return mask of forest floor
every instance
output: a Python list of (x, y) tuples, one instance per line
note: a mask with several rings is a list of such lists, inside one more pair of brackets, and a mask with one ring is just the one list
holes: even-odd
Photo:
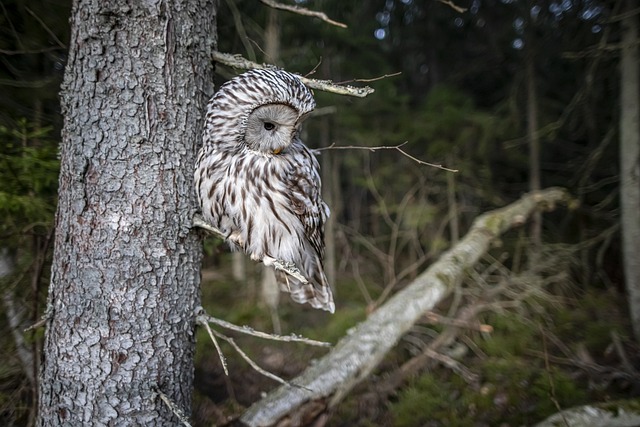
[[(632, 341), (624, 296), (619, 290), (594, 287), (585, 292), (574, 285), (548, 288), (545, 296), (480, 312), (472, 323), (483, 327), (460, 328), (453, 340), (437, 350), (442, 358), (424, 357), (425, 349), (445, 330), (445, 326), (428, 317), (401, 340), (369, 378), (358, 386), (334, 409), (328, 421), (329, 426), (529, 426), (560, 410), (588, 403), (603, 402), (640, 396), (640, 380), (634, 367), (640, 366), (640, 350)], [(280, 384), (256, 371), (228, 345), (220, 343), (228, 365), (229, 377), (225, 375), (218, 355), (206, 332), (201, 327), (198, 333), (193, 421), (196, 426), (231, 425), (245, 409)], [(247, 261), (248, 277), (246, 283), (234, 282), (227, 268), (210, 267), (203, 270), (203, 305), (210, 315), (237, 324), (268, 332), (273, 332), (272, 314), (260, 300), (260, 265)], [(336, 287), (336, 311), (333, 315), (291, 302), (286, 294), (281, 294), (277, 313), (283, 334), (297, 334), (334, 344), (351, 328), (367, 317), (368, 309), (355, 281), (340, 281)], [(227, 333), (260, 367), (286, 380), (294, 379), (315, 358), (322, 357), (329, 349), (271, 341), (235, 333)], [(436, 313), (446, 316), (454, 300), (442, 302)], [(230, 255), (222, 254), (219, 266), (230, 266)]]

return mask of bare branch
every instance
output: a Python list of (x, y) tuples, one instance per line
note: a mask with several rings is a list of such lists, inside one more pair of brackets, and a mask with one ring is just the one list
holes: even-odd
[(215, 347), (220, 359), (225, 375), (227, 376), (229, 375), (228, 368), (226, 361), (226, 359), (223, 354), (218, 342), (214, 334), (207, 321), (201, 319), (199, 315), (196, 319), (196, 323), (199, 324), (205, 328), (207, 332)]
[(264, 4), (275, 9), (287, 11), (301, 15), (315, 17), (320, 19), (323, 21), (335, 26), (342, 28), (347, 28), (347, 25), (343, 23), (335, 21), (329, 18), (325, 13), (316, 11), (309, 10), (298, 6), (287, 5), (276, 2), (272, 0), (259, 0)]
[[(195, 311), (198, 313), (196, 317), (196, 322), (205, 328), (214, 344), (219, 355), (225, 373), (228, 377), (228, 370), (226, 361), (216, 338), (217, 337), (229, 343), (244, 360), (255, 370), (261, 374), (278, 382), (284, 385), (290, 385), (287, 381), (272, 373), (265, 370), (258, 365), (237, 345), (233, 339), (221, 333), (211, 329), (208, 322), (226, 324), (225, 326), (232, 325), (227, 322), (221, 321), (212, 317), (207, 315), (201, 306)], [(247, 327), (241, 328), (234, 325), (230, 329), (243, 332), (250, 335), (259, 336), (263, 338), (267, 337), (271, 338), (270, 334), (252, 331), (247, 331)]]
[(394, 77), (402, 74), (402, 72), (395, 72), (397, 73), (386, 74), (377, 77), (366, 79), (361, 79), (361, 78), (343, 81), (341, 82), (336, 82), (336, 84), (342, 84), (356, 82), (371, 82), (381, 80), (387, 78)]
[(439, 164), (435, 164), (427, 162), (420, 160), (409, 154), (400, 148), (408, 143), (408, 141), (404, 142), (394, 146), (377, 146), (373, 147), (363, 146), (336, 146), (334, 143), (329, 146), (316, 149), (313, 151), (334, 150), (339, 150), (356, 149), (367, 150), (373, 152), (380, 150), (395, 150), (399, 152), (403, 155), (419, 164), (428, 166), (443, 170), (450, 172), (457, 173), (459, 170), (448, 168)]
[(36, 20), (49, 35), (58, 45), (60, 48), (64, 49), (68, 48), (65, 45), (56, 35), (46, 24), (43, 20), (32, 11), (29, 7), (25, 7), (25, 10), (32, 16), (36, 19)]
[(456, 360), (450, 356), (440, 353), (434, 350), (427, 347), (423, 350), (424, 354), (428, 357), (441, 363), (449, 368), (462, 377), (466, 382), (470, 384), (478, 381), (479, 375), (471, 371), (465, 366), (460, 362)]
[(238, 346), (233, 339), (213, 330), (215, 335), (224, 340), (228, 342), (248, 364), (255, 370), (261, 374), (278, 382), (282, 384), (287, 386), (291, 385), (290, 383), (278, 376), (272, 373), (265, 370), (259, 366)]
[(462, 7), (458, 6), (451, 0), (437, 0), (440, 2), (448, 6), (449, 6), (457, 12), (459, 13), (463, 13), (467, 11), (469, 9)]
[(248, 335), (254, 336), (259, 338), (285, 342), (297, 342), (315, 346), (326, 347), (331, 347), (330, 343), (318, 341), (299, 336), (294, 334), (285, 336), (272, 334), (254, 330), (254, 329), (248, 326), (239, 326), (220, 319), (218, 319), (207, 314), (201, 306), (196, 311), (196, 315), (197, 323), (201, 324), (212, 323), (230, 330)]
[(228, 370), (226, 361), (216, 337), (228, 342), (241, 357), (255, 370), (261, 374), (278, 382), (286, 386), (301, 387), (295, 384), (290, 383), (278, 376), (262, 368), (253, 361), (235, 342), (232, 338), (225, 335), (210, 328), (209, 323), (213, 323), (228, 329), (245, 334), (275, 341), (294, 342), (299, 342), (311, 345), (322, 346), (330, 346), (330, 343), (316, 341), (295, 335), (283, 336), (256, 331), (248, 326), (241, 327), (217, 318), (208, 315), (202, 307), (198, 307), (195, 312), (196, 316), (196, 323), (204, 327), (207, 331), (219, 355), (225, 373), (228, 377)]
[[(297, 76), (303, 83), (310, 88), (337, 94), (364, 98), (374, 92), (373, 88), (367, 86), (363, 87), (357, 87), (346, 85), (339, 85), (327, 80), (310, 79), (302, 76)], [(240, 55), (235, 55), (214, 51), (212, 57), (217, 62), (234, 68), (243, 69), (277, 69), (273, 65), (256, 63), (248, 60)]]
[(476, 322), (472, 323), (467, 321), (455, 318), (448, 318), (431, 311), (425, 315), (427, 321), (434, 324), (438, 324), (454, 326), (459, 328), (463, 328), (471, 330), (475, 330), (479, 332), (488, 333), (492, 332), (494, 328), (490, 325), (484, 324), (479, 324)]
[[(247, 54), (251, 58), (256, 58), (255, 52), (252, 46), (251, 41), (252, 41), (247, 34), (245, 27), (242, 20), (242, 15), (239, 10), (235, 0), (225, 0), (226, 3), (231, 13), (234, 23), (234, 27), (241, 42), (242, 43)], [(256, 42), (254, 44), (260, 49)]]
[(162, 392), (159, 388), (155, 387), (154, 390), (163, 402), (178, 418), (182, 424), (186, 427), (192, 427), (187, 417), (184, 413), (166, 394)]

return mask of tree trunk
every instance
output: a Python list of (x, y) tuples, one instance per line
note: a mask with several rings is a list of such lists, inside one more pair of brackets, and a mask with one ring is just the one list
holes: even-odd
[[(631, 13), (622, 22), (621, 82), (620, 143), (620, 188), (621, 210), (621, 228), (625, 279), (631, 317), (631, 322), (636, 341), (640, 342), (640, 201), (640, 121), (639, 88), (640, 84), (638, 46), (638, 13)], [(638, 6), (638, 0), (626, 0), (626, 12), (634, 11)]]
[[(533, 31), (529, 31), (529, 36), (527, 41), (526, 68), (527, 92), (527, 135), (529, 150), (529, 191), (535, 192), (540, 190), (541, 186), (540, 161), (540, 145), (538, 115), (537, 86), (536, 82), (535, 65), (534, 48), (529, 45), (533, 44)], [(536, 265), (540, 249), (542, 228), (542, 215), (538, 212), (534, 212), (531, 219), (531, 248), (529, 252), (529, 261), (530, 265)]]
[(216, 42), (214, 0), (130, 1), (75, 0), (72, 11), (70, 50), (62, 91), (64, 123), (53, 265), (47, 312), (49, 319), (45, 338), (38, 423), (42, 426), (69, 425), (175, 425), (178, 419), (158, 396), (159, 390), (185, 412), (190, 413), (193, 376), (194, 332), (194, 308), (199, 305), (200, 238), (190, 227), (195, 208), (192, 181), (194, 159), (200, 143), (205, 104), (212, 93), (212, 50)]

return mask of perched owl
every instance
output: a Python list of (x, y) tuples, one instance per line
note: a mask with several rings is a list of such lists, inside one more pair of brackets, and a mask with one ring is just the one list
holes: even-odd
[(253, 259), (270, 266), (276, 261), (294, 264), (309, 282), (305, 283), (278, 272), (278, 279), (281, 289), (290, 293), (293, 300), (332, 312), (335, 308), (331, 291), (323, 270), (324, 238), (324, 225), (329, 215), (329, 209), (321, 198), (321, 187), (318, 161), (300, 139), (300, 127), (303, 120), (315, 108), (315, 102), (309, 90), (296, 76), (282, 70), (260, 69), (247, 72), (223, 84), (208, 104), (202, 147), (199, 153), (194, 176), (197, 194), (203, 217), (225, 234), (227, 240), (232, 248), (241, 249)]

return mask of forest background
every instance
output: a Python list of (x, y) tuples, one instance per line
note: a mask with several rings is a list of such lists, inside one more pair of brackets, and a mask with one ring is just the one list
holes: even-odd
[[(299, 2), (349, 26), (345, 30), (318, 20), (267, 8), (257, 1), (221, 1), (218, 13), (219, 50), (270, 63), (310, 77), (373, 87), (376, 93), (359, 100), (315, 91), (319, 109), (306, 123), (304, 140), (311, 148), (320, 148), (325, 197), (333, 213), (327, 231), (327, 269), (336, 291), (337, 313), (330, 316), (294, 304), (269, 292), (259, 265), (230, 253), (218, 239), (207, 240), (202, 289), (204, 306), (214, 316), (262, 330), (295, 333), (334, 342), (458, 242), (479, 214), (512, 202), (528, 191), (551, 186), (567, 187), (575, 201), (509, 232), (466, 277), (455, 293), (408, 333), (372, 376), (335, 409), (331, 425), (530, 425), (561, 409), (581, 404), (635, 397), (640, 393), (638, 347), (630, 320), (623, 265), (620, 195), (620, 56), (622, 2), (517, 0), (456, 2), (465, 12), (440, 1), (331, 1)], [(58, 172), (58, 147), (62, 122), (58, 97), (69, 36), (70, 1), (3, 0), (0, 4), (0, 266), (2, 301), (0, 367), (0, 419), (5, 426), (33, 423), (42, 331), (21, 332), (43, 314), (50, 267)], [(217, 355), (205, 339), (199, 339), (193, 420), (196, 425), (223, 424), (276, 385), (229, 353), (230, 378), (225, 377)], [(324, 350), (244, 339), (240, 344), (258, 363), (281, 377), (292, 378)], [(415, 158), (457, 170), (453, 172), (425, 165), (392, 148), (369, 151), (361, 147), (393, 147), (406, 142), (402, 149)], [(237, 72), (219, 65), (216, 71), (216, 87)]]

